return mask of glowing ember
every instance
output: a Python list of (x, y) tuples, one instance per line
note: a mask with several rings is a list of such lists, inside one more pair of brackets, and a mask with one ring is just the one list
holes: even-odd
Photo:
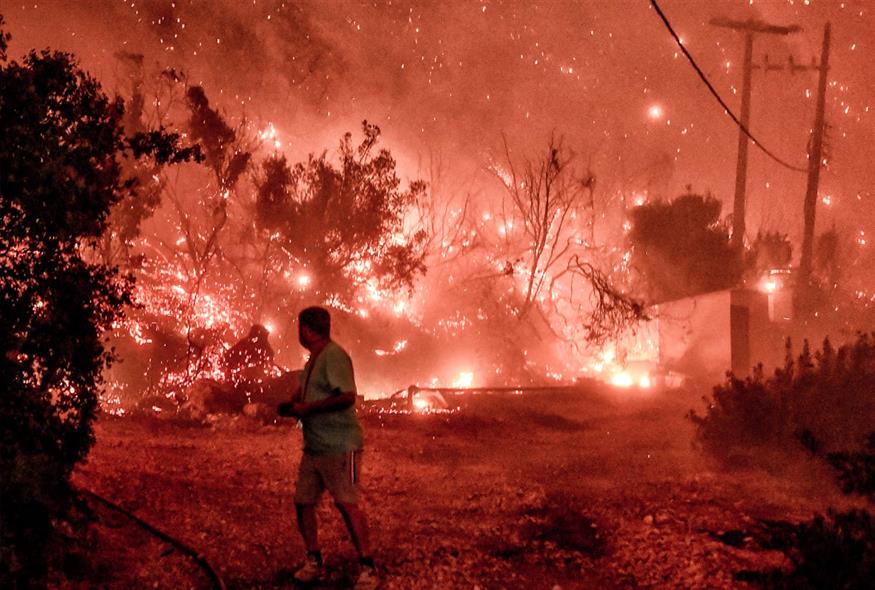
[(282, 144), (278, 137), (277, 131), (273, 123), (268, 123), (267, 127), (260, 132), (258, 136), (260, 140), (271, 143), (274, 149), (280, 149)]
[(474, 381), (474, 373), (469, 371), (463, 371), (458, 374), (452, 383), (452, 387), (464, 388), (468, 388), (472, 386)]
[(407, 344), (407, 340), (400, 340), (395, 343), (391, 351), (380, 349), (374, 351), (377, 356), (389, 356), (394, 355), (402, 351), (406, 348)]
[(620, 387), (626, 388), (634, 386), (634, 381), (632, 377), (629, 373), (623, 372), (622, 371), (612, 375), (610, 380), (611, 384)]

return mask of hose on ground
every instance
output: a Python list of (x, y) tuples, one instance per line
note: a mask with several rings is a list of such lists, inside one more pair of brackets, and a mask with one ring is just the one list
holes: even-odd
[(203, 555), (181, 541), (162, 531), (116, 503), (88, 489), (79, 488), (80, 493), (84, 494), (111, 509), (122, 514), (139, 526), (154, 536), (169, 544), (182, 553), (193, 560), (206, 574), (215, 590), (226, 590), (225, 584), (221, 577), (209, 563)]

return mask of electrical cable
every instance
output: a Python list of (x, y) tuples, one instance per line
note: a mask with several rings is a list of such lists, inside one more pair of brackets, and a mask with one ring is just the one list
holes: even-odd
[(737, 117), (716, 90), (691, 55), (684, 46), (682, 42), (658, 4), (656, 0), (650, 0), (650, 4), (655, 10), (665, 26), (685, 56), (709, 90), (723, 108), (726, 113), (746, 136), (761, 150), (772, 159), (781, 165), (791, 170), (799, 172), (807, 172), (808, 168), (801, 168), (793, 165), (783, 160), (772, 152), (756, 139), (741, 121)]

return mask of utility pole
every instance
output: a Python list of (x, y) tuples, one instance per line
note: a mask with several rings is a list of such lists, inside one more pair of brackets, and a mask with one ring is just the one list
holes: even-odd
[[(744, 128), (749, 130), (752, 65), (753, 42), (755, 34), (787, 35), (802, 30), (798, 25), (784, 26), (772, 25), (759, 20), (749, 19), (745, 21), (739, 21), (722, 18), (711, 19), (710, 24), (743, 32), (745, 36), (745, 46), (743, 66), (742, 98), (740, 119)], [(747, 163), (749, 138), (743, 130), (739, 129), (735, 192), (733, 208), (733, 224), (731, 240), (732, 245), (738, 252), (742, 249), (744, 242)]]
[(820, 173), (822, 162), (825, 109), (825, 102), (829, 64), (830, 40), (831, 28), (828, 22), (824, 28), (822, 48), (819, 70), (819, 77), (815, 119), (811, 139), (808, 166), (808, 178), (804, 204), (804, 226), (803, 241), (797, 285), (796, 308), (797, 314), (802, 313), (807, 309), (812, 262), (816, 207)]

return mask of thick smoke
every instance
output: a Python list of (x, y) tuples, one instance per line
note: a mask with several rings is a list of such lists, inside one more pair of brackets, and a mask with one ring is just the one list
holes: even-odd
[[(516, 3), (298, 2), (136, 2), (48, 2), (4, 7), (16, 48), (50, 45), (74, 51), (106, 81), (118, 67), (112, 55), (121, 49), (144, 54), (149, 62), (181, 69), (215, 96), (221, 95), (228, 114), (275, 122), (292, 152), (305, 153), (334, 145), (341, 131), (355, 129), (364, 117), (380, 125), (411, 176), (420, 171), (418, 163), (435, 151), (451, 155), (455, 173), (479, 167), (507, 132), (514, 145), (529, 148), (543, 144), (551, 130), (567, 136), (580, 154), (592, 159), (603, 178), (602, 190), (645, 184), (665, 196), (675, 196), (690, 182), (699, 191), (709, 190), (725, 201), (731, 199), (736, 130), (710, 99), (646, 3)], [(717, 5), (666, 4), (665, 8), (691, 50), (732, 105), (738, 102), (742, 40), (739, 35), (707, 24), (711, 17), (760, 18), (782, 24), (800, 23), (805, 31), (786, 39), (757, 39), (756, 59), (768, 52), (771, 63), (784, 63), (790, 54), (803, 64), (819, 52), (822, 23), (831, 18), (834, 32), (829, 116), (833, 128), (831, 160), (823, 188), (851, 199), (871, 188), (873, 179), (865, 176), (875, 114), (868, 111), (875, 71), (869, 56), (872, 13), (863, 2), (846, 2), (843, 8), (734, 2)], [(813, 114), (814, 74), (756, 73), (751, 127), (775, 151), (795, 163), (804, 165), (807, 136)], [(750, 227), (763, 223), (774, 225), (799, 211), (804, 176), (780, 169), (759, 154), (752, 155), (750, 176)], [(649, 121), (646, 110), (655, 103), (664, 108), (664, 119)]]

